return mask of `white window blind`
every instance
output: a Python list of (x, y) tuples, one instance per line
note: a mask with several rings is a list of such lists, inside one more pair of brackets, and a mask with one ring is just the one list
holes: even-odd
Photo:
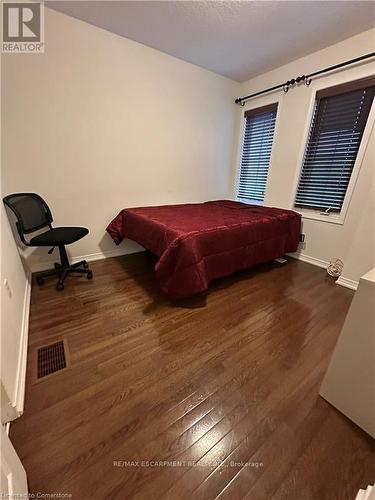
[(246, 119), (239, 180), (237, 198), (241, 201), (250, 202), (263, 202), (266, 186), (273, 141), (277, 109), (277, 103), (245, 112)]
[(310, 131), (302, 168), (295, 202), (295, 206), (330, 212), (340, 212), (342, 207), (372, 103), (374, 94), (374, 81), (360, 81), (338, 86), (318, 92)]

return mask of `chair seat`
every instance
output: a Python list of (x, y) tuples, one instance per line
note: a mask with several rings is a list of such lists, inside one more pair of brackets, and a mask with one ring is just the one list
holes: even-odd
[(34, 237), (30, 241), (30, 245), (35, 246), (52, 246), (65, 245), (70, 244), (84, 237), (89, 232), (87, 228), (79, 227), (56, 227)]

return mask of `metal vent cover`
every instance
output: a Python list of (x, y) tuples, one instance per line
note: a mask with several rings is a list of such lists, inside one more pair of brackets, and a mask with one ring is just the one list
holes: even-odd
[(35, 376), (35, 383), (46, 379), (53, 375), (66, 369), (70, 365), (68, 348), (66, 339), (63, 339), (56, 342), (42, 346), (36, 348)]

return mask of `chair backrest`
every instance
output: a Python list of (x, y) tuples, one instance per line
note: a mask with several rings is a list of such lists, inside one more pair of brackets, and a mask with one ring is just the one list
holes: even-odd
[(4, 204), (12, 210), (17, 219), (17, 229), (21, 237), (25, 234), (31, 233), (47, 226), (50, 226), (53, 220), (50, 210), (45, 201), (40, 196), (35, 193), (16, 193), (5, 196), (3, 199)]

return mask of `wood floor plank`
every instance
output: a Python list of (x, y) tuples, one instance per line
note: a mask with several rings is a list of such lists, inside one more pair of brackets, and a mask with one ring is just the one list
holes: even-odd
[[(293, 260), (284, 265), (263, 265), (216, 282), (207, 294), (175, 303), (169, 302), (159, 291), (152, 268), (154, 262), (145, 253), (93, 262), (94, 280), (69, 278), (64, 293), (57, 293), (52, 282), (41, 287), (34, 285), (32, 291), (29, 344), (29, 361), (35, 348), (63, 337), (67, 339), (71, 357), (71, 368), (39, 384), (31, 384), (33, 363), (28, 362), (25, 414), (11, 425), (11, 437), (28, 473), (31, 492), (69, 492), (76, 499), (120, 499), (247, 498), (253, 500), (295, 500), (330, 498), (350, 499), (353, 491), (365, 486), (373, 471), (374, 449), (366, 435), (318, 396), (318, 389), (353, 295), (351, 291), (337, 286), (321, 269)], [(314, 464), (318, 459), (328, 464), (329, 479)], [(263, 467), (244, 467), (241, 462), (264, 460)], [(114, 460), (134, 461), (124, 467), (114, 467)], [(152, 467), (138, 465), (147, 460), (160, 464)], [(340, 451), (339, 458), (324, 439)], [(348, 485), (338, 485), (341, 473)]]

